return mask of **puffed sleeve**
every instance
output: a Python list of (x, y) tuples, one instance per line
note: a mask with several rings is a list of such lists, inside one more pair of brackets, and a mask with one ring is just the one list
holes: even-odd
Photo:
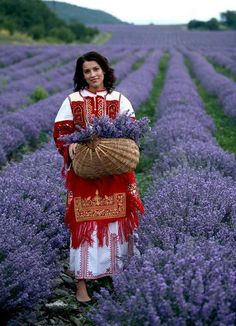
[(120, 114), (124, 114), (128, 113), (132, 118), (135, 118), (135, 113), (131, 103), (123, 94), (121, 94), (120, 101)]
[(68, 98), (66, 98), (63, 102), (56, 116), (54, 125), (53, 134), (54, 141), (59, 153), (63, 156), (64, 160), (64, 166), (62, 170), (62, 174), (64, 175), (65, 167), (70, 165), (71, 159), (70, 161), (69, 151), (69, 146), (65, 146), (65, 143), (61, 140), (59, 140), (59, 137), (73, 133), (75, 130), (72, 111), (71, 109), (70, 102)]

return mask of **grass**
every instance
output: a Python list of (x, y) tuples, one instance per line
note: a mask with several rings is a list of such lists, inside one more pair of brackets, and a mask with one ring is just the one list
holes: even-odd
[[(162, 58), (159, 65), (159, 72), (154, 80), (152, 90), (149, 97), (147, 101), (141, 105), (137, 113), (136, 114), (136, 118), (139, 119), (145, 116), (150, 119), (150, 125), (153, 126), (156, 121), (156, 109), (159, 98), (164, 85), (166, 72), (168, 64), (169, 56), (166, 52)], [(152, 181), (151, 168), (153, 164), (153, 160), (145, 156), (141, 150), (140, 161), (135, 171), (136, 179), (141, 197), (143, 196)]]
[(130, 71), (134, 71), (139, 69), (143, 64), (145, 61), (145, 57), (144, 57), (142, 58), (141, 58), (136, 61), (135, 61), (130, 70)]
[[(12, 35), (8, 30), (2, 29), (0, 29), (0, 44), (22, 44), (26, 45), (47, 44), (65, 44), (63, 41), (59, 41), (54, 38), (50, 37), (37, 40), (37, 41), (33, 39), (33, 38), (26, 34), (21, 32), (14, 32)], [(110, 33), (100, 32), (98, 35), (94, 36), (95, 37), (88, 42), (86, 42), (76, 41), (71, 43), (67, 43), (66, 44), (71, 45), (82, 44), (103, 44), (105, 43), (111, 38), (112, 34)]]
[(145, 55), (145, 56), (141, 58), (136, 61), (135, 61), (130, 70), (130, 71), (134, 71), (139, 69), (144, 63), (145, 61), (152, 51), (153, 50), (148, 50), (148, 51)]
[(52, 137), (51, 134), (45, 132), (41, 132), (37, 140), (33, 141), (34, 142), (29, 142), (21, 146), (8, 157), (8, 162), (17, 161), (18, 161), (22, 160), (23, 156), (23, 155), (32, 153), (36, 150), (42, 147), (45, 143), (49, 142), (50, 138)]
[(139, 119), (145, 116), (149, 118), (152, 126), (156, 120), (156, 109), (157, 103), (163, 87), (164, 86), (165, 76), (167, 68), (169, 57), (170, 56), (166, 53), (165, 53), (162, 58), (159, 65), (159, 72), (155, 78), (153, 83), (153, 87), (149, 97), (147, 101), (142, 104), (136, 114), (137, 119)]
[(49, 96), (49, 95), (48, 91), (41, 86), (40, 85), (36, 85), (34, 90), (31, 95), (29, 100), (29, 104), (32, 104), (44, 99), (48, 98)]
[(93, 38), (90, 43), (95, 44), (105, 44), (112, 36), (112, 34), (110, 33), (101, 32)]
[(8, 30), (2, 29), (0, 31), (0, 44), (35, 44), (35, 41), (30, 37), (26, 34), (18, 32), (14, 32), (12, 35)]
[(231, 118), (226, 115), (216, 96), (208, 94), (194, 74), (191, 67), (190, 63), (186, 58), (185, 62), (189, 70), (189, 72), (196, 85), (198, 92), (201, 97), (203, 101), (206, 112), (211, 116), (215, 124), (217, 129), (215, 137), (219, 145), (225, 150), (232, 153), (236, 154), (236, 119)]

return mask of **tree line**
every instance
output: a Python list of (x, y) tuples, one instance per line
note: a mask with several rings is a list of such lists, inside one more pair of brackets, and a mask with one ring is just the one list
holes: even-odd
[(70, 43), (75, 41), (88, 42), (99, 32), (96, 28), (90, 28), (81, 23), (74, 21), (67, 23), (53, 12), (48, 7), (43, 1), (39, 0), (0, 0), (0, 28), (8, 30), (12, 34), (17, 31), (28, 34), (35, 40), (44, 39), (50, 41), (56, 41)]
[(188, 24), (188, 29), (193, 30), (191, 29), (206, 30), (236, 30), (236, 11), (231, 11), (229, 10), (220, 14), (220, 21), (219, 21), (215, 18), (211, 18), (211, 19), (207, 21), (191, 20)]

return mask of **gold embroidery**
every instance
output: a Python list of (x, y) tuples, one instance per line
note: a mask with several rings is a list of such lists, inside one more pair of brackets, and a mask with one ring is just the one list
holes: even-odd
[(105, 99), (102, 97), (100, 96), (95, 97), (97, 98), (85, 97), (87, 120), (90, 124), (92, 124), (94, 116), (99, 117), (103, 116), (105, 112)]
[(97, 116), (101, 117), (102, 116), (105, 114), (105, 99), (103, 97), (99, 96), (97, 96), (96, 101), (97, 101), (96, 104), (96, 112)]
[(139, 199), (139, 194), (136, 183), (132, 183), (134, 184), (129, 184), (128, 187), (128, 192), (134, 196), (134, 197), (138, 197)]
[(67, 194), (67, 205), (70, 205), (73, 199), (73, 192), (72, 191), (68, 191)]
[(86, 97), (85, 100), (85, 109), (84, 116), (86, 117), (87, 123), (92, 124), (92, 117), (94, 114), (93, 115), (94, 106), (94, 102), (93, 98), (89, 97)]
[(107, 101), (107, 103), (106, 114), (111, 118), (115, 119), (119, 111), (119, 102), (117, 101)]
[(74, 123), (79, 125), (81, 128), (85, 128), (86, 125), (85, 120), (85, 115), (84, 113), (85, 109), (85, 105), (83, 101), (80, 101), (76, 102), (71, 102), (71, 106), (73, 114), (74, 119)]
[(99, 95), (94, 98), (88, 96), (84, 97), (81, 97), (82, 101), (74, 101), (70, 100), (71, 107), (74, 119), (74, 123), (82, 128), (85, 128), (87, 123), (92, 124), (93, 122), (93, 117), (95, 116), (100, 117), (106, 114), (107, 115), (111, 118), (114, 119), (117, 115), (119, 111), (119, 101), (115, 100), (107, 100), (101, 96), (100, 97)]
[(77, 222), (82, 221), (87, 221), (97, 219), (95, 220), (102, 219), (108, 219), (124, 217), (126, 216), (126, 193), (115, 193), (110, 196), (105, 195), (104, 197), (100, 197), (97, 189), (96, 194), (92, 199), (90, 195), (88, 198), (76, 197), (75, 196), (74, 201), (75, 217)]

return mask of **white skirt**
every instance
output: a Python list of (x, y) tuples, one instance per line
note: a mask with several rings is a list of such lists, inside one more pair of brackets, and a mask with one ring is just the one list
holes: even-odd
[(93, 233), (92, 237), (94, 241), (92, 246), (89, 246), (87, 242), (82, 245), (76, 249), (70, 247), (70, 271), (74, 273), (76, 279), (95, 279), (107, 276), (112, 276), (118, 271), (122, 269), (123, 265), (122, 258), (130, 258), (134, 253), (134, 246), (133, 237), (131, 236), (128, 242), (125, 241), (121, 244), (119, 240), (118, 231), (118, 222), (113, 222), (109, 224), (109, 236), (108, 247), (104, 243), (103, 247), (99, 247), (95, 229)]

